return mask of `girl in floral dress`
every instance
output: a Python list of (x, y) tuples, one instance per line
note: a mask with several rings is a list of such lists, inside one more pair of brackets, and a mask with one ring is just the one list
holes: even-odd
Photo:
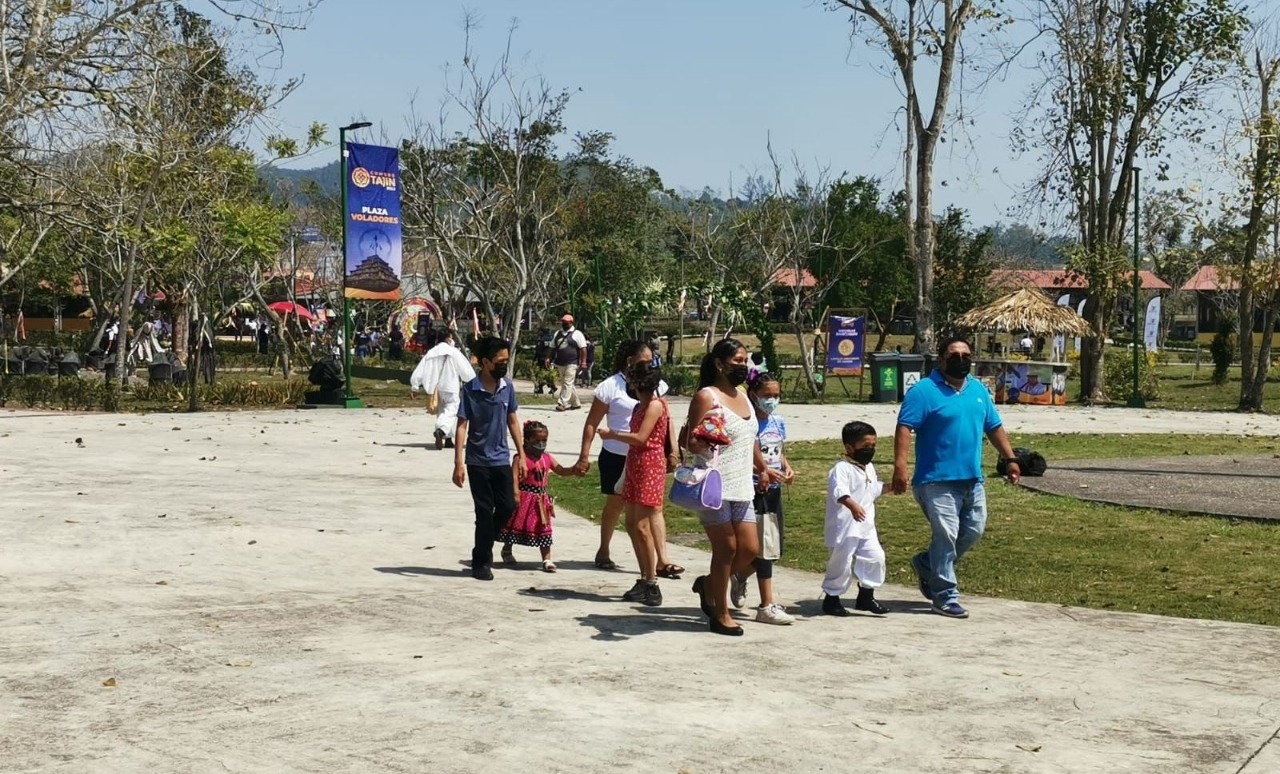
[(538, 421), (526, 421), (523, 427), (523, 437), (527, 466), (526, 476), (522, 479), (517, 478), (515, 496), (518, 506), (505, 528), (499, 534), (499, 539), (505, 544), (501, 554), (504, 564), (513, 567), (516, 563), (512, 548), (513, 544), (536, 547), (541, 550), (542, 568), (545, 572), (556, 572), (557, 568), (551, 557), (553, 535), (554, 499), (547, 494), (547, 483), (550, 472), (562, 476), (574, 476), (576, 471), (558, 464), (546, 450), (548, 435), (547, 427)]
[(647, 606), (659, 606), (663, 599), (657, 580), (657, 552), (652, 519), (663, 507), (667, 469), (666, 440), (668, 435), (669, 415), (665, 400), (657, 395), (662, 380), (660, 371), (647, 362), (638, 362), (627, 370), (627, 385), (639, 401), (633, 412), (629, 432), (617, 432), (606, 429), (600, 431), (601, 438), (628, 443), (629, 450), (620, 494), (625, 505), (628, 531), (641, 568), (641, 577), (623, 597), (627, 601), (639, 602)]

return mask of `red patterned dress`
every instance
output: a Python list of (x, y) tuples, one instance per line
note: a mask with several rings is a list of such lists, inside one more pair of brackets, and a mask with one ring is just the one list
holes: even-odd
[[(663, 401), (663, 413), (643, 446), (629, 446), (621, 496), (625, 502), (655, 508), (663, 506), (666, 480), (666, 441), (670, 416)], [(646, 406), (640, 403), (633, 411), (630, 426), (630, 432), (637, 432), (640, 428)]]

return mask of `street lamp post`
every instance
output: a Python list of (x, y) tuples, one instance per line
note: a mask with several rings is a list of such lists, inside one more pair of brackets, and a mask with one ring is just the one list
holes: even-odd
[(340, 189), (342, 228), (341, 234), (342, 254), (341, 262), (343, 267), (342, 276), (343, 357), (345, 390), (344, 395), (344, 408), (364, 408), (364, 403), (353, 394), (351, 369), (352, 327), (345, 282), (346, 275), (347, 247), (347, 161), (348, 155), (345, 136), (347, 132), (372, 126), (371, 122), (357, 122), (339, 128), (340, 146)]
[(1140, 168), (1133, 167), (1134, 204), (1133, 268), (1132, 283), (1132, 311), (1133, 319), (1132, 362), (1133, 366), (1132, 379), (1132, 390), (1126, 406), (1133, 408), (1146, 408), (1140, 389), (1140, 362), (1139, 339), (1141, 331), (1139, 320), (1140, 290), (1140, 197), (1139, 182)]

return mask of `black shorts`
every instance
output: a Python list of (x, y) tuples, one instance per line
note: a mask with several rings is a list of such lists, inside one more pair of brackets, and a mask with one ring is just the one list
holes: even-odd
[(618, 482), (622, 478), (627, 458), (626, 455), (619, 455), (606, 450), (602, 450), (598, 459), (598, 468), (600, 475), (601, 493), (605, 495), (614, 495), (619, 494), (616, 490)]

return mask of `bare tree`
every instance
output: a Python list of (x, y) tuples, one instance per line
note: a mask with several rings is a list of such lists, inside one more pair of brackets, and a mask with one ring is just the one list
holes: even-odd
[[(998, 18), (993, 5), (971, 0), (828, 0), (827, 7), (848, 10), (855, 37), (861, 33), (863, 23), (871, 26), (870, 38), (887, 50), (893, 60), (896, 78), (905, 98), (904, 184), (907, 203), (905, 210), (907, 259), (916, 269), (916, 335), (919, 351), (933, 351), (936, 336), (933, 303), (935, 239), (934, 196), (934, 166), (938, 148), (948, 125), (950, 103), (958, 69), (964, 65), (965, 53), (962, 43), (966, 29), (977, 18)], [(927, 62), (936, 67), (936, 73), (923, 65)]]
[[(801, 351), (803, 374), (811, 394), (816, 398), (820, 391), (813, 354), (812, 335), (815, 319), (808, 317), (805, 312), (816, 306), (839, 280), (842, 273), (858, 258), (863, 250), (836, 251), (833, 244), (834, 223), (828, 204), (831, 185), (826, 169), (820, 170), (812, 180), (796, 160), (792, 160), (794, 180), (789, 184), (784, 180), (786, 172), (771, 145), (768, 150), (771, 166), (767, 193), (742, 220), (740, 226), (764, 275), (763, 285), (755, 289), (755, 296), (767, 293), (779, 284), (784, 284), (790, 297), (789, 321)], [(820, 254), (834, 255), (837, 263), (820, 281), (812, 270), (814, 258)]]
[[(1244, 234), (1244, 244), (1239, 267), (1238, 325), (1241, 366), (1241, 390), (1238, 408), (1241, 412), (1262, 410), (1264, 388), (1270, 370), (1272, 341), (1280, 311), (1280, 266), (1274, 252), (1266, 263), (1260, 262), (1260, 251), (1268, 230), (1273, 232), (1273, 250), (1280, 246), (1280, 164), (1280, 71), (1280, 40), (1274, 27), (1261, 29), (1252, 47), (1252, 56), (1242, 55), (1239, 74), (1244, 107), (1244, 135), (1248, 148), (1243, 166), (1248, 213)], [(1255, 346), (1252, 334), (1257, 316), (1262, 318), (1261, 339)]]
[(1045, 80), (1028, 98), (1028, 113), (1045, 119), (1025, 122), (1018, 140), (1043, 152), (1045, 167), (1033, 193), (1045, 201), (1066, 203), (1074, 220), (1080, 243), (1070, 261), (1073, 270), (1088, 279), (1089, 295), (1084, 312), (1096, 335), (1085, 341), (1081, 359), (1082, 395), (1088, 401), (1106, 400), (1102, 359), (1118, 296), (1132, 279), (1126, 248), (1134, 171), (1143, 156), (1160, 154), (1171, 132), (1192, 140), (1202, 131), (1197, 122), (1207, 90), (1220, 79), (1236, 50), (1245, 21), (1228, 0), (1188, 0), (1176, 4), (1154, 0), (1039, 0), (1037, 26), (1053, 47), (1039, 59)]
[[(469, 39), (474, 21), (467, 19), (467, 43), (455, 83), (449, 86), (444, 114), (438, 126), (419, 134), (411, 148), (423, 162), (415, 177), (426, 189), (407, 193), (417, 222), (442, 260), (452, 260), (466, 287), (493, 308), (505, 309), (513, 344), (517, 343), (526, 305), (558, 258), (559, 219), (566, 202), (553, 141), (565, 130), (561, 119), (569, 99), (568, 91), (556, 91), (540, 78), (520, 75), (510, 48), (515, 27), (508, 34), (507, 46), (491, 69), (483, 69)], [(462, 114), (464, 125), (452, 134), (447, 133), (449, 107)]]

